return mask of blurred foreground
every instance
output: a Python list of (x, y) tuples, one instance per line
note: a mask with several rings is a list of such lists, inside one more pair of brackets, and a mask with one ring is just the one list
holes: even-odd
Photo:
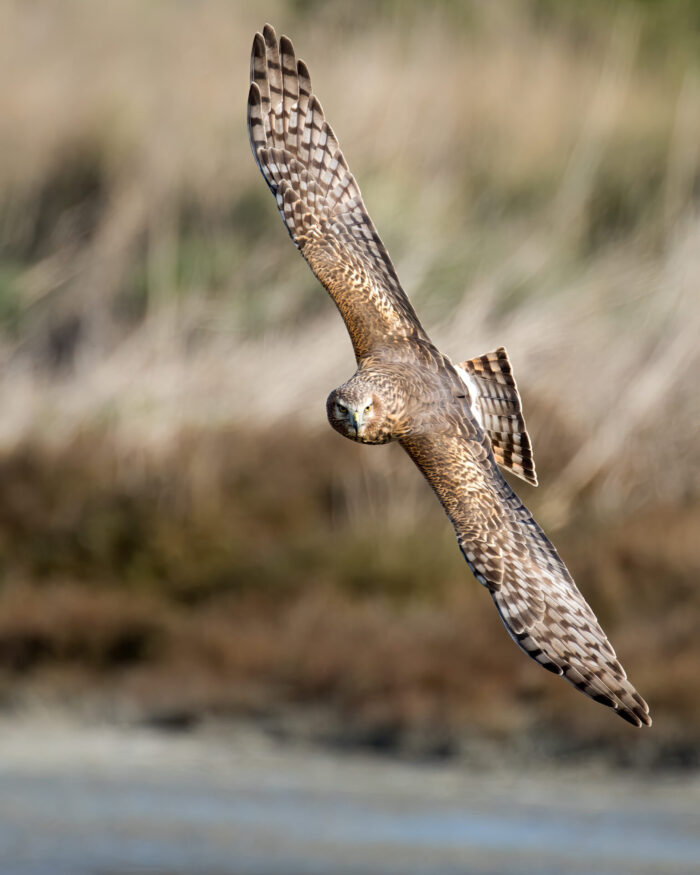
[(0, 869), (13, 875), (81, 875), (167, 872), (171, 875), (309, 875), (432, 875), (437, 871), (446, 875), (559, 875), (563, 872), (591, 875), (686, 875), (700, 864), (700, 838), (697, 832), (700, 780), (614, 778), (601, 770), (513, 773), (382, 761), (359, 755), (336, 756), (299, 746), (282, 746), (244, 727), (210, 730), (185, 737), (37, 719), (0, 728)]
[[(78, 703), (93, 714), (191, 728), (212, 717), (254, 719), (278, 735), (429, 757), (466, 757), (488, 749), (491, 762), (598, 760), (628, 767), (690, 770), (700, 764), (700, 588), (700, 398), (696, 379), (700, 360), (700, 39), (693, 3), (542, 3), (361, 3), (362, 28), (341, 3), (111, 3), (1, 3), (0, 20), (0, 368), (0, 696), (8, 709), (31, 702)], [(329, 432), (324, 413), (325, 394), (354, 371), (349, 341), (330, 302), (291, 246), (249, 152), (244, 123), (250, 40), (267, 18), (294, 39), (411, 298), (435, 341), (457, 361), (506, 344), (522, 391), (542, 487), (517, 489), (550, 533), (652, 711), (654, 728), (641, 734), (533, 664), (509, 640), (485, 591), (470, 577), (437, 502), (398, 447), (359, 448)]]

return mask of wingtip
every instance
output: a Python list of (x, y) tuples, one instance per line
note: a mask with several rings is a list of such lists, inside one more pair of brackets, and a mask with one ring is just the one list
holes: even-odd
[(293, 45), (291, 41), (287, 36), (283, 34), (280, 38), (279, 43), (280, 53), (283, 54), (294, 55), (294, 50)]
[(253, 59), (258, 58), (264, 58), (265, 54), (265, 43), (263, 35), (259, 32), (254, 33), (251, 51), (251, 56)]
[(620, 717), (636, 728), (641, 728), (644, 726), (650, 727), (652, 724), (652, 719), (648, 712), (640, 708), (633, 711), (627, 709), (619, 708), (616, 710)]
[(297, 71), (299, 76), (309, 80), (310, 76), (308, 68), (304, 60), (302, 59), (297, 59)]
[(274, 28), (271, 24), (267, 23), (263, 27), (262, 35), (267, 46), (277, 45), (277, 38), (276, 33)]
[(646, 702), (643, 702), (643, 706), (638, 713), (638, 715), (643, 725), (650, 727), (653, 722)]
[(255, 33), (251, 49), (250, 64), (250, 77), (251, 81), (263, 81), (266, 77), (266, 52), (264, 39), (261, 33)]
[(260, 90), (256, 82), (252, 81), (250, 83), (248, 95), (248, 106), (251, 107), (261, 105), (261, 97)]

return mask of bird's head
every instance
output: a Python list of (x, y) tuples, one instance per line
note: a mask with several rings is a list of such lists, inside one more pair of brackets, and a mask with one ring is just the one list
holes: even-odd
[(375, 386), (358, 380), (352, 380), (330, 393), (326, 405), (328, 419), (332, 427), (341, 434), (353, 440), (365, 443), (386, 443), (392, 436), (384, 414), (385, 408), (381, 395)]

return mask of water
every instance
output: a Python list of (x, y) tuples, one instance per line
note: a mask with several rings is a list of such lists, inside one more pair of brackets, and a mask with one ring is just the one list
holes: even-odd
[(249, 729), (210, 730), (177, 737), (143, 729), (89, 726), (34, 718), (0, 726), (0, 875), (225, 875), (419, 875), (485, 873), (512, 875), (655, 873), (700, 873), (700, 778), (637, 778), (601, 770), (539, 773), (473, 772), (454, 764), (415, 765), (357, 755), (343, 756), (301, 747), (281, 745)]

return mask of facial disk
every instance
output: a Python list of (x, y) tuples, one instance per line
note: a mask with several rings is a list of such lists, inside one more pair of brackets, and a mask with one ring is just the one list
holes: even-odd
[(331, 426), (341, 434), (353, 440), (366, 443), (384, 443), (392, 438), (383, 427), (382, 405), (381, 400), (370, 386), (347, 384), (332, 392), (327, 401), (327, 414)]

